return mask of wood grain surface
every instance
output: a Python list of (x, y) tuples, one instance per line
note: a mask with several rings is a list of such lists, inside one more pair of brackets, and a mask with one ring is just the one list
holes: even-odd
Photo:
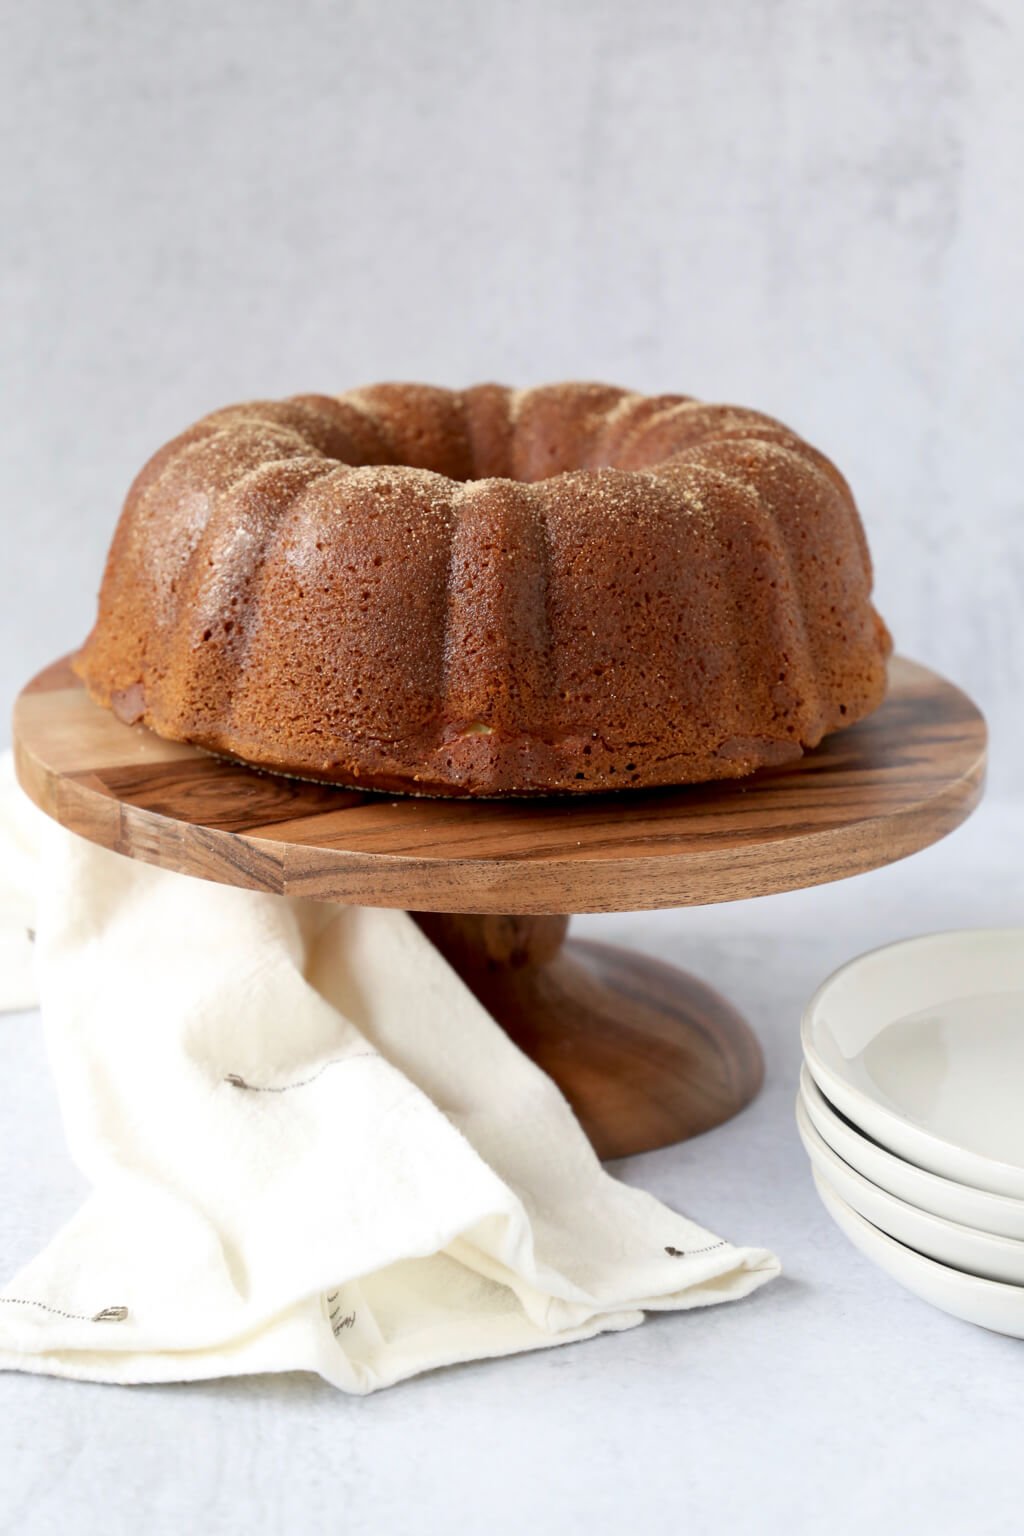
[(889, 696), (878, 712), (794, 764), (731, 783), (571, 799), (504, 801), (430, 800), (350, 791), (265, 775), (127, 726), (89, 700), (65, 659), (48, 668), (21, 693), (15, 708), (16, 763), (20, 782), (39, 807), (76, 832), (118, 852), (201, 877), (282, 894), (440, 912), (539, 914), (612, 911), (703, 904), (761, 895), (844, 878), (912, 854), (953, 830), (975, 806), (982, 790), (986, 742), (984, 718), (963, 692), (919, 664), (894, 661)]

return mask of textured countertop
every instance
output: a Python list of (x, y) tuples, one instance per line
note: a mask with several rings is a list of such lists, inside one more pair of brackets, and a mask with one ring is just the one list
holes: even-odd
[[(313, 1378), (294, 1376), (155, 1388), (117, 1389), (9, 1374), (0, 1377), (0, 1531), (16, 1533), (260, 1532), (431, 1533), (448, 1527), (502, 1533), (700, 1532), (1007, 1532), (1020, 1530), (1022, 1345), (947, 1318), (904, 1292), (850, 1248), (819, 1206), (793, 1123), (800, 1007), (818, 982), (841, 961), (880, 942), (936, 928), (1024, 921), (1024, 806), (990, 803), (948, 841), (898, 866), (836, 886), (718, 908), (577, 920), (576, 931), (618, 940), (688, 966), (730, 994), (747, 1012), (766, 1048), (767, 1084), (759, 1100), (736, 1121), (694, 1142), (619, 1164), (616, 1171), (733, 1239), (772, 1246), (784, 1261), (785, 1277), (737, 1306), (653, 1319), (635, 1331), (543, 1353), (444, 1371), (366, 1399), (347, 1399)], [(83, 1185), (65, 1155), (35, 1014), (0, 1019), (5, 1044), (0, 1162), (0, 1259), (6, 1276), (76, 1207)]]

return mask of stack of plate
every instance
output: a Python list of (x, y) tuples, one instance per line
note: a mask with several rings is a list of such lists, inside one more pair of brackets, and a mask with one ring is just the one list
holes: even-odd
[(833, 975), (812, 999), (802, 1022), (804, 1064), (797, 1107), (798, 1128), (812, 1164), (816, 1187), (829, 1213), (855, 1246), (906, 1287), (949, 1313), (1000, 1332), (1024, 1338), (1024, 928), (937, 933), (890, 946), (857, 959)]

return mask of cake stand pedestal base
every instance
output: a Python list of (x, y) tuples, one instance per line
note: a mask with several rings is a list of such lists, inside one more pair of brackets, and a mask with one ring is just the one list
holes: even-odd
[(763, 1059), (756, 1036), (730, 1003), (692, 976), (655, 959), (612, 945), (565, 939), (569, 917), (415, 913), (418, 924), (516, 1044), (552, 1077), (571, 1105), (600, 1158), (615, 1158), (658, 1148), (713, 1128), (739, 1111), (757, 1094), (763, 1079)]

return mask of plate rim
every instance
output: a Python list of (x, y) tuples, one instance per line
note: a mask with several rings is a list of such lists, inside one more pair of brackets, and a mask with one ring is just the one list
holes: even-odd
[[(946, 941), (986, 937), (1007, 938), (1013, 934), (1024, 946), (1024, 924), (1009, 924), (943, 929), (910, 936), (865, 950), (838, 967), (816, 988), (801, 1014), (800, 1038), (805, 1061), (822, 1092), (828, 1084), (828, 1098), (861, 1129), (871, 1131), (855, 1108), (864, 1104), (882, 1129), (878, 1138), (889, 1153), (911, 1161), (915, 1153), (933, 1160), (923, 1164), (923, 1170), (986, 1193), (1024, 1201), (1024, 1164), (1009, 1163), (943, 1139), (908, 1120), (837, 1075), (822, 1058), (813, 1037), (815, 1016), (829, 990), (850, 972), (873, 958), (896, 951), (939, 945)], [(997, 1184), (977, 1182), (996, 1178)]]
[[(854, 1210), (822, 1175), (812, 1173), (816, 1189), (827, 1214), (843, 1234), (868, 1262), (873, 1263), (904, 1289), (923, 1301), (963, 1321), (1015, 1338), (1024, 1338), (1024, 1287), (969, 1274), (922, 1254), (888, 1235)], [(999, 1327), (992, 1322), (980, 1322), (976, 1316), (967, 1316), (956, 1304), (957, 1291), (963, 1293), (962, 1306), (976, 1302), (983, 1307), (986, 1303), (1004, 1307), (1013, 1318), (1015, 1332)], [(947, 1295), (948, 1305), (938, 1303), (908, 1282), (892, 1267), (872, 1252), (873, 1247), (890, 1257), (891, 1266), (900, 1265), (912, 1274), (916, 1271)], [(867, 1247), (863, 1247), (845, 1228), (841, 1219), (834, 1214), (832, 1205), (837, 1205), (848, 1222), (861, 1234)]]
[(925, 1190), (934, 1189), (938, 1198), (943, 1199), (943, 1191), (949, 1191), (953, 1200), (978, 1201), (984, 1209), (987, 1221), (1003, 1219), (1019, 1229), (1020, 1235), (974, 1222), (965, 1222), (925, 1206), (919, 1208), (948, 1221), (1014, 1241), (1024, 1241), (1024, 1201), (1011, 1196), (977, 1188), (961, 1181), (919, 1166), (872, 1139), (858, 1127), (843, 1120), (813, 1076), (810, 1065), (805, 1061), (801, 1066), (799, 1088), (804, 1097), (812, 1123), (831, 1150), (865, 1178), (896, 1198), (911, 1204), (915, 1202), (882, 1184), (845, 1156), (842, 1150), (831, 1143), (827, 1131), (821, 1131), (814, 1122), (814, 1114), (822, 1115), (830, 1127), (834, 1121), (841, 1133), (862, 1144), (869, 1155), (905, 1172), (912, 1183), (921, 1185)]
[[(1024, 1240), (1003, 1237), (937, 1215), (917, 1207), (875, 1184), (846, 1162), (824, 1139), (810, 1121), (802, 1097), (797, 1095), (796, 1118), (800, 1137), (813, 1168), (817, 1171), (816, 1155), (829, 1168), (838, 1163), (837, 1175), (867, 1188), (870, 1198), (877, 1194), (882, 1206), (898, 1207), (897, 1214), (907, 1211), (912, 1219), (918, 1218), (928, 1227), (948, 1232), (952, 1238), (984, 1248), (989, 1246), (1008, 1259), (1015, 1259), (1020, 1264), (1021, 1278), (1017, 1280), (981, 1275), (976, 1276), (1017, 1287), (1024, 1293)], [(823, 1175), (833, 1188), (857, 1214), (894, 1241), (935, 1262), (963, 1273), (975, 1274), (975, 1270), (963, 1270), (958, 1262), (922, 1250), (863, 1212), (834, 1186), (827, 1170)]]

